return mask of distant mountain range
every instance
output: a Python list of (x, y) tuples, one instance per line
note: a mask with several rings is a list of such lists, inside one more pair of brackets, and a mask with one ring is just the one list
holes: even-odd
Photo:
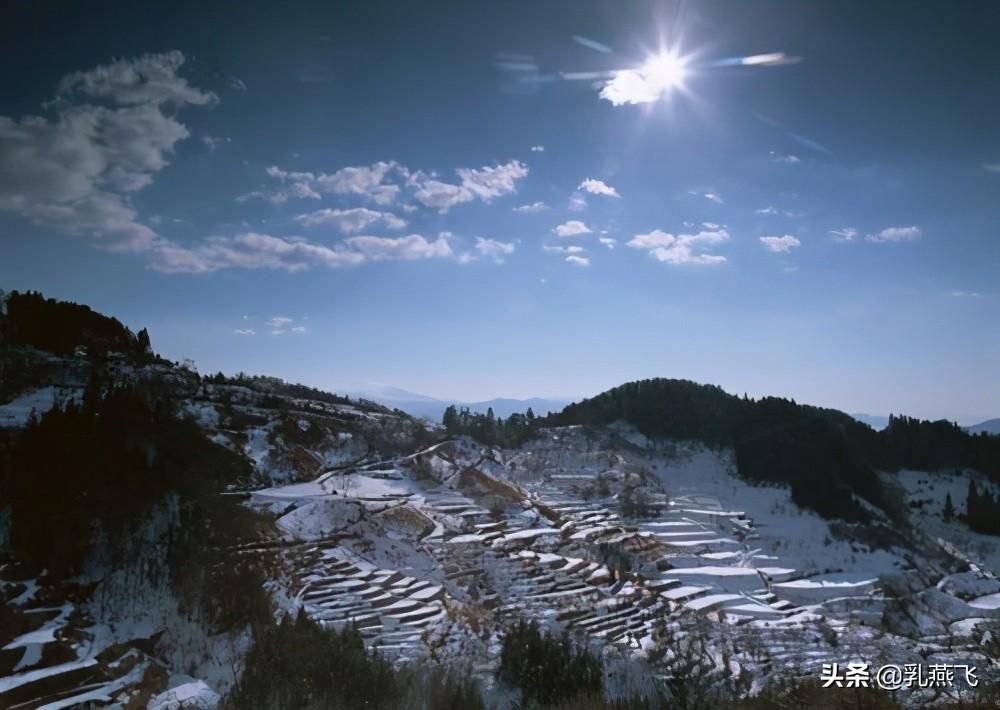
[(467, 408), (473, 412), (486, 413), (491, 407), (495, 415), (506, 418), (515, 413), (523, 413), (530, 407), (536, 415), (542, 416), (550, 412), (559, 412), (567, 405), (577, 400), (566, 398), (529, 398), (525, 399), (505, 398), (496, 398), (484, 401), (472, 402), (439, 399), (389, 385), (369, 383), (345, 394), (352, 397), (367, 399), (418, 417), (424, 417), (439, 423), (445, 410), (450, 405)]
[(867, 424), (876, 430), (881, 430), (887, 427), (888, 423), (888, 416), (872, 415), (865, 413), (852, 413), (850, 416), (859, 421)]
[(978, 434), (983, 432), (994, 435), (1000, 435), (1000, 418), (994, 418), (972, 426), (964, 427), (966, 431), (972, 434)]

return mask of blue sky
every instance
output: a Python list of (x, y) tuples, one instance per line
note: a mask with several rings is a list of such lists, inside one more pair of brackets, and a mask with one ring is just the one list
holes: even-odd
[(21, 60), (0, 66), (0, 284), (90, 304), (152, 334), (155, 349), (171, 358), (192, 357), (203, 371), (267, 373), (331, 389), (376, 381), (456, 399), (588, 395), (641, 376), (684, 377), (754, 396), (775, 394), (852, 411), (897, 412), (969, 422), (1000, 414), (1000, 80), (994, 48), (1000, 13), (995, 4), (791, 2), (619, 3), (615, 2), (182, 4), (168, 6), (40, 3), (5, 9), (0, 40)]

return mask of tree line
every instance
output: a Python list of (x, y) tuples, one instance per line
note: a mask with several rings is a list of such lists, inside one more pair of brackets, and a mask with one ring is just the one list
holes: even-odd
[(148, 332), (144, 327), (135, 334), (117, 319), (99, 314), (87, 306), (44, 297), (41, 293), (29, 291), (22, 293), (14, 291), (4, 296), (0, 305), (0, 345), (27, 345), (63, 356), (72, 355), (80, 347), (85, 348), (88, 355), (104, 356), (110, 353), (118, 353), (133, 361), (145, 362), (155, 359)]
[(536, 431), (540, 421), (529, 407), (525, 414), (513, 413), (506, 420), (496, 416), (490, 406), (485, 414), (472, 412), (466, 406), (459, 409), (450, 404), (443, 414), (442, 423), (449, 435), (467, 435), (486, 445), (515, 448), (520, 446), (530, 438)]

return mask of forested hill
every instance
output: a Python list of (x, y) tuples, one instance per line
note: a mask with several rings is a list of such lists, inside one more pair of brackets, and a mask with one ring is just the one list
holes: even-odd
[(84, 305), (50, 299), (37, 292), (13, 292), (0, 299), (0, 345), (27, 345), (62, 356), (70, 355), (78, 348), (85, 348), (88, 353), (101, 355), (116, 352), (134, 360), (151, 359), (153, 355), (146, 328), (134, 333), (115, 318), (103, 315)]
[(540, 421), (543, 426), (602, 425), (623, 419), (648, 436), (699, 440), (713, 446), (733, 446), (740, 474), (750, 479), (788, 483), (797, 502), (828, 516), (859, 520), (867, 516), (851, 495), (859, 495), (878, 506), (882, 504), (882, 491), (874, 469), (894, 471), (904, 468), (931, 470), (966, 467), (980, 470), (1000, 483), (1000, 438), (969, 434), (953, 423), (924, 421), (893, 415), (887, 428), (878, 432), (840, 411), (798, 404), (793, 400), (771, 397), (755, 399), (730, 395), (718, 387), (673, 379), (652, 379), (627, 383), (569, 407)]

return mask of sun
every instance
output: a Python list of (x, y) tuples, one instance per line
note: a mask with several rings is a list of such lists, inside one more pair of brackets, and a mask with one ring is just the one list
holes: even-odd
[(639, 70), (648, 83), (661, 92), (683, 86), (687, 73), (687, 64), (684, 58), (674, 53), (662, 52), (648, 58)]

